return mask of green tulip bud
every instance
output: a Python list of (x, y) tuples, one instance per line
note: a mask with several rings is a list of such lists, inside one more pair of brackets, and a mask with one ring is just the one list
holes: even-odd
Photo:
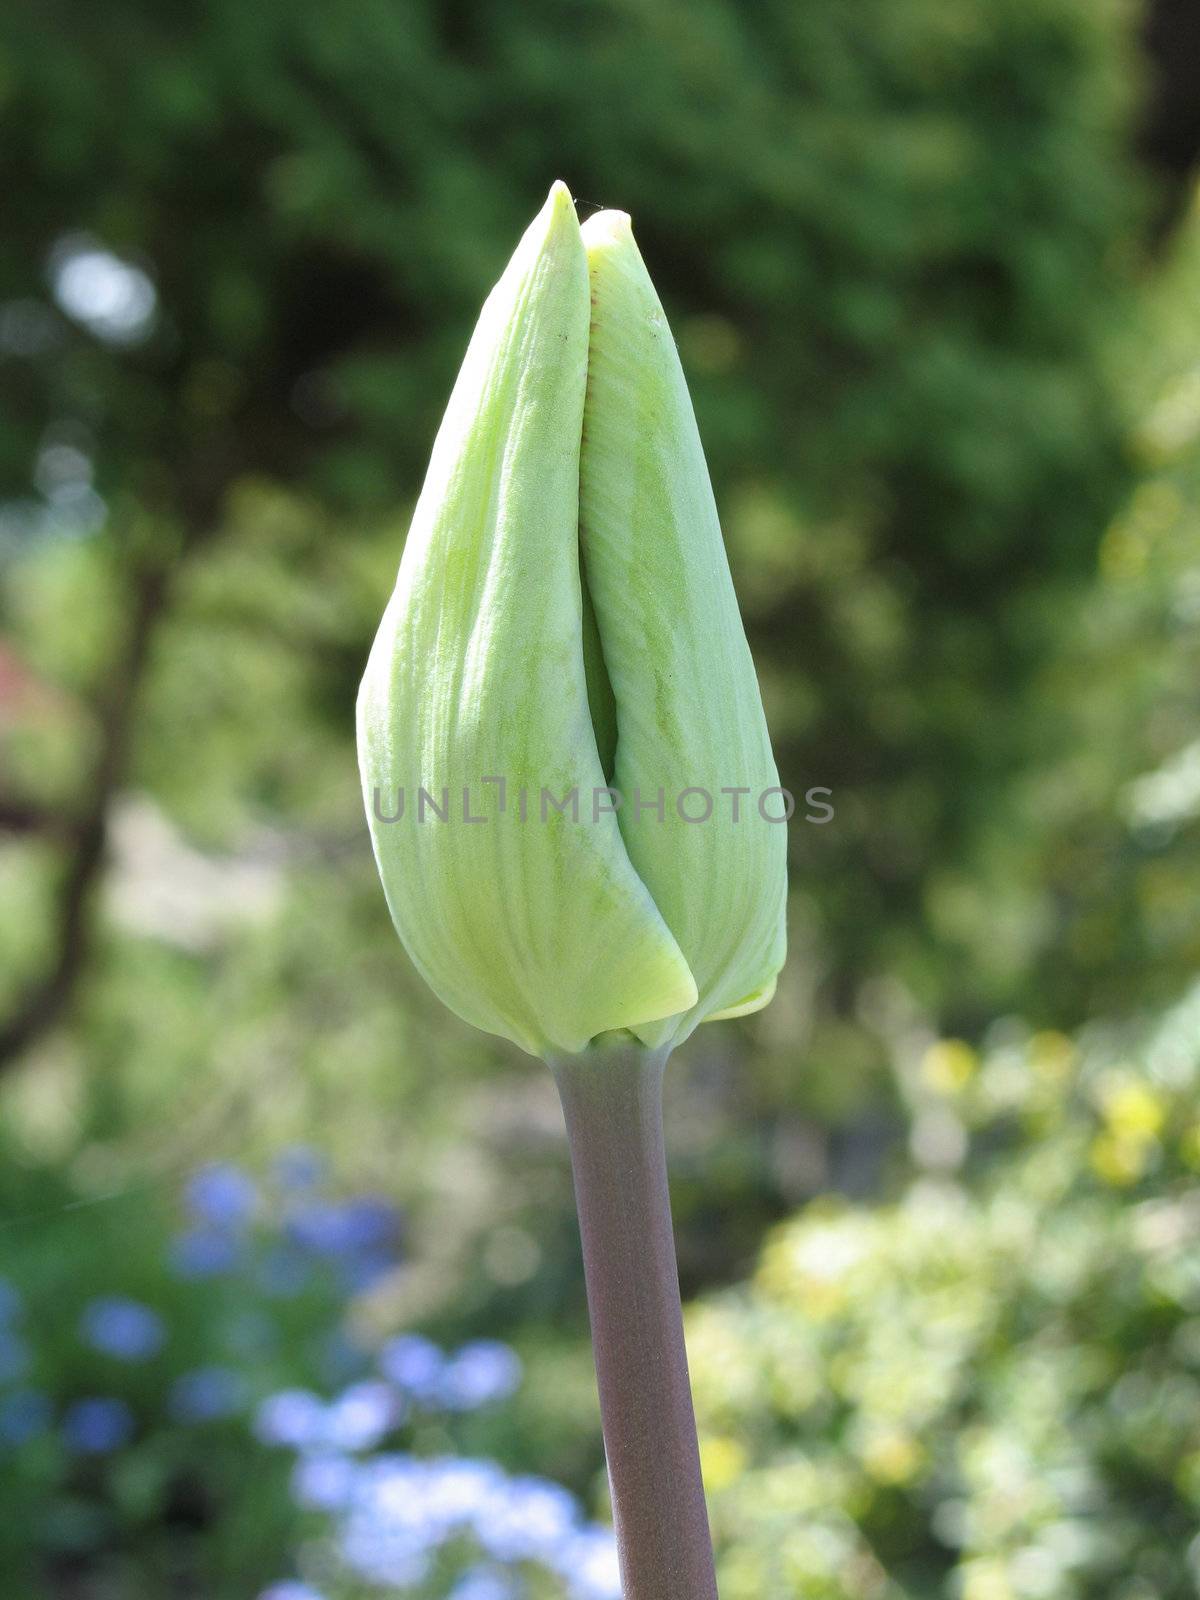
[(601, 212), (581, 232), (567, 188), (557, 183), (484, 306), (434, 446), (397, 577), (366, 670), (357, 704), (360, 766), (375, 854), (394, 923), (413, 961), (440, 998), (464, 1019), (544, 1056), (578, 1053), (601, 1035), (623, 1031), (658, 1049), (680, 1042), (701, 1020), (753, 1010), (769, 999), (784, 953), (786, 831), (761, 800), (779, 785), (686, 383), (664, 316), (623, 213)]

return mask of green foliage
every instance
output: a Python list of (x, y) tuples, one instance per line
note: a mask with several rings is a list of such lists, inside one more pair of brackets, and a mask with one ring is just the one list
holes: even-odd
[[(727, 1600), (1184, 1600), (1197, 1513), (1195, 1001), (1173, 1008), (1197, 970), (1196, 612), (1200, 235), (1194, 219), (1164, 262), (1145, 259), (1146, 181), (1129, 152), (1140, 78), (1132, 14), (1113, 0), (861, 0), (860, 5), (602, 0), (595, 4), (212, 4), (193, 14), (136, 0), (45, 9), (16, 0), (0, 15), (0, 407), (0, 823), (18, 817), (0, 845), (0, 1031), (47, 975), (67, 974), (48, 1019), (0, 1076), (0, 1259), (48, 1326), (38, 1377), (61, 1407), (99, 1381), (75, 1334), (88, 1295), (120, 1290), (161, 1308), (209, 1360), (229, 1305), (168, 1275), (162, 1176), (224, 1153), (258, 1166), (295, 1138), (319, 1140), (341, 1180), (405, 1203), (409, 1256), (352, 1314), (373, 1340), (419, 1324), (447, 1343), (503, 1332), (528, 1356), (524, 1393), (479, 1435), (426, 1438), (429, 1451), (470, 1447), (594, 1497), (603, 1476), (560, 1119), (543, 1069), (448, 1022), (396, 948), (367, 847), (352, 753), (352, 701), (451, 379), (481, 298), (556, 175), (590, 208), (627, 207), (672, 321), (694, 396), (785, 783), (834, 789), (835, 822), (792, 827), (791, 956), (775, 1003), (756, 1020), (699, 1033), (668, 1078), (673, 1194), (688, 1293), (757, 1267), (747, 1288), (701, 1299), (689, 1328)], [(163, 1421), (151, 1371), (126, 1373), (144, 1430), (125, 1463), (84, 1470), (51, 1441), (5, 1478), (4, 1558), (27, 1593), (39, 1515), (59, 1518), (52, 1594), (174, 1594), (172, 1482), (204, 1485), (209, 1589), (232, 1596), (285, 1573), (297, 1530), (280, 1460), (229, 1423), (197, 1443)], [(95, 247), (146, 274), (154, 313), (120, 333), (65, 308), (61, 270)], [(322, 1310), (289, 1320), (287, 1356), (254, 1383), (317, 1382), (304, 1351)], [(76, 921), (71, 875), (100, 838)]]
[[(363, 529), (411, 504), (445, 393), (480, 299), (555, 174), (566, 176), (583, 204), (627, 207), (673, 320), (693, 387), (787, 783), (834, 788), (838, 825), (799, 840), (793, 865), (812, 900), (831, 1007), (868, 971), (894, 967), (964, 1025), (1015, 993), (1030, 970), (1025, 939), (1002, 940), (983, 968), (962, 958), (958, 922), (928, 903), (931, 879), (970, 863), (980, 824), (1038, 736), (1022, 687), (1047, 648), (1063, 587), (1083, 572), (1122, 486), (1123, 414), (1106, 353), (1140, 263), (1141, 187), (1127, 150), (1134, 67), (1128, 17), (1112, 0), (910, 0), (861, 6), (566, 4), (516, 8), (485, 0), (447, 15), (429, 4), (206, 6), (203, 19), (169, 15), (142, 0), (118, 0), (99, 14), (69, 5), (72, 26), (49, 32), (37, 7), (14, 4), (0, 26), (5, 75), (0, 176), (23, 200), (0, 241), (0, 299), (23, 306), (25, 341), (0, 372), (7, 416), (0, 459), (11, 495), (29, 497), (34, 460), (50, 438), (81, 439), (111, 514), (102, 542), (121, 638), (125, 566), (221, 527), (224, 542), (246, 538), (237, 486), (279, 481), (319, 511), (293, 549), (294, 575), (356, 557)], [(46, 274), (81, 235), (142, 266), (157, 289), (157, 321), (132, 343), (100, 338), (44, 305)], [(268, 581), (296, 652), (321, 651), (320, 687), (308, 711), (344, 731), (370, 616), (333, 611), (336, 643), (275, 567)], [(257, 634), (274, 625), (249, 594), (241, 617)], [(229, 638), (224, 616), (202, 643), (210, 660)], [(202, 751), (223, 737), (205, 724), (194, 734)]]
[[(48, 1594), (75, 1572), (137, 1598), (166, 1592), (172, 1582), (202, 1583), (206, 1593), (232, 1598), (287, 1571), (296, 1521), (287, 1493), (287, 1461), (247, 1433), (246, 1413), (278, 1386), (324, 1384), (343, 1297), (326, 1262), (292, 1260), (293, 1283), (272, 1286), (264, 1266), (286, 1267), (277, 1237), (261, 1226), (254, 1239), (214, 1228), (192, 1228), (175, 1199), (156, 1183), (79, 1209), (76, 1190), (51, 1168), (22, 1166), (6, 1150), (0, 1176), (4, 1212), (0, 1400), (0, 1482), (7, 1511), (0, 1534), (0, 1574), (9, 1593)], [(94, 1344), (88, 1322), (114, 1297), (121, 1307), (136, 1306), (132, 1337), (118, 1310), (112, 1349)], [(180, 1256), (190, 1247), (200, 1270), (178, 1270)]]
[(1200, 1281), (1192, 1239), (1200, 1162), (1196, 991), (1148, 1031), (1093, 1029), (1079, 1040), (999, 1026), (981, 1059), (961, 1041), (935, 1043), (906, 1073), (922, 1173), (893, 1206), (875, 1209), (819, 1202), (770, 1237), (751, 1285), (695, 1309), (688, 1341), (722, 1562), (722, 1594), (831, 1600), (961, 1595), (966, 1600), (1133, 1600), (1194, 1594), (1200, 1411)]
[(1053, 914), (1044, 918), (1043, 1015), (1055, 1004), (1083, 1015), (1105, 1008), (1168, 1003), (1198, 969), (1200, 946), (1190, 909), (1198, 870), (1197, 695), (1196, 571), (1200, 555), (1200, 320), (1200, 211), (1193, 200), (1139, 323), (1143, 341), (1130, 383), (1142, 410), (1132, 434), (1132, 454), (1139, 467), (1137, 488), (1103, 534), (1096, 582), (1085, 592), (1059, 652), (1043, 673), (1038, 694), (1055, 708), (1056, 746), (1023, 788), (1022, 815), (1042, 818), (1045, 842), (1029, 875)]
[[(988, 1029), (981, 1054), (962, 1040), (897, 1036), (894, 1052), (915, 1174), (886, 1207), (819, 1200), (769, 1237), (750, 1286), (698, 1306), (688, 1332), (726, 1595), (911, 1600), (954, 1594), (965, 1600), (1181, 1600), (1195, 1592), (1200, 1481), (1200, 1283), (1193, 1237), (1200, 1168), (1200, 991), (1194, 986), (1196, 858), (1194, 579), (1200, 499), (1200, 412), (1195, 387), (1197, 226), (1192, 216), (1146, 318), (1162, 339), (1142, 369), (1147, 418), (1134, 436), (1143, 480), (1102, 541), (1100, 569), (1046, 678), (1066, 738), (1028, 785), (1052, 820), (1041, 874), (1025, 888), (1057, 899), (1066, 948), (1048, 953), (1047, 991), (1081, 994), (1099, 1016), (1074, 1038), (1009, 1019)], [(1143, 1020), (1118, 1022), (1140, 999)], [(1154, 1014), (1170, 991), (1185, 998)], [(1002, 861), (1029, 847), (1018, 838)]]
[(578, 1499), (556, 1482), (503, 1469), (496, 1460), (538, 1451), (537, 1432), (514, 1422), (509, 1403), (522, 1378), (518, 1355), (495, 1340), (475, 1340), (449, 1352), (420, 1336), (382, 1341), (365, 1313), (372, 1293), (401, 1260), (401, 1217), (379, 1197), (333, 1198), (312, 1150), (292, 1149), (263, 1183), (234, 1167), (211, 1165), (191, 1176), (180, 1205), (165, 1182), (79, 1209), (55, 1172), (0, 1165), (4, 1199), (17, 1195), (0, 1282), (0, 1486), (7, 1512), (0, 1531), (0, 1575), (13, 1593), (53, 1595), (78, 1580), (88, 1592), (150, 1597), (193, 1588), (216, 1600), (235, 1600), (299, 1570), (316, 1577), (329, 1600), (401, 1591), (417, 1600), (443, 1600), (470, 1569), (496, 1593), (554, 1600), (613, 1600), (616, 1565), (611, 1531), (587, 1523)]

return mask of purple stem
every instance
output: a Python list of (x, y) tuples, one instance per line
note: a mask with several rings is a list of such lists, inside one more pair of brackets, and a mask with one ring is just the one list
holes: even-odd
[(649, 1052), (630, 1043), (551, 1062), (566, 1118), (579, 1220), (601, 1414), (625, 1600), (717, 1600), (712, 1548), (703, 1491), (685, 1348), (663, 1137), (662, 1089), (666, 1052)]

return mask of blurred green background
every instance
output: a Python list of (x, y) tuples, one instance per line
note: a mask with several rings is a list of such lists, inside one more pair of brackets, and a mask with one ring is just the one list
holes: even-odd
[(690, 1348), (724, 1600), (1177, 1600), (1200, 1594), (1200, 229), (1190, 176), (1200, 144), (1200, 17), (1188, 0), (810, 0), (582, 0), (206, 4), (10, 0), (0, 17), (0, 1516), (0, 1578), (13, 1600), (371, 1600), (611, 1600), (616, 1591), (565, 1143), (550, 1075), (441, 1011), (392, 935), (360, 814), (351, 706), (440, 414), (479, 304), (555, 176), (581, 206), (630, 210), (692, 385), (784, 784), (833, 790), (834, 823), (792, 827), (790, 960), (769, 1010), (695, 1035), (669, 1072), (668, 1134)]

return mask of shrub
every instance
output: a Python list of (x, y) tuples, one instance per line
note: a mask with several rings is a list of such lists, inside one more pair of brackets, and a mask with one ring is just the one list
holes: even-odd
[(721, 1592), (732, 1600), (930, 1600), (941, 1594), (971, 1600), (1183, 1600), (1194, 1592), (1200, 1549), (1195, 1537), (1200, 1497), (1200, 1280), (1194, 1243), (1200, 1180), (1200, 987), (1151, 1028), (1090, 1028), (1079, 1039), (999, 1025), (981, 1058), (959, 1041), (935, 1043), (907, 1075), (917, 1157), (925, 1169), (895, 1204), (870, 1209), (819, 1201), (770, 1236), (751, 1285), (698, 1306), (688, 1330), (721, 1562)]

